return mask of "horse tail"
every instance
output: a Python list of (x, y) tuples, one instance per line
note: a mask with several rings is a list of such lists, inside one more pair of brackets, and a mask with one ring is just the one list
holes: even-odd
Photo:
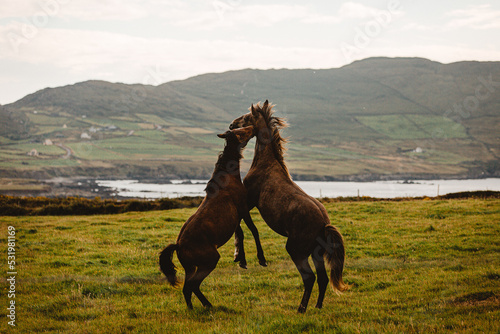
[(343, 292), (349, 288), (349, 286), (343, 282), (342, 276), (344, 264), (345, 254), (345, 250), (344, 245), (343, 238), (339, 231), (333, 226), (333, 225), (329, 224), (325, 226), (325, 233), (326, 243), (323, 245), (325, 249), (324, 257), (326, 261), (330, 267), (331, 271), (330, 276), (330, 282), (333, 288), (337, 292)]
[(173, 253), (178, 249), (178, 244), (170, 244), (160, 253), (159, 260), (160, 269), (166, 277), (171, 286), (177, 287), (180, 283), (176, 275), (176, 268), (172, 261), (173, 257)]

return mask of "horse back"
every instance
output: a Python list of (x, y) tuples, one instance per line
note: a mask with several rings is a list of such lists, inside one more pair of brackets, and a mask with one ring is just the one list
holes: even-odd
[(246, 210), (246, 190), (240, 182), (239, 185), (229, 185), (222, 187), (217, 193), (212, 196), (206, 196), (197, 210), (185, 223), (181, 229), (177, 241), (181, 248), (191, 248), (198, 245), (216, 245), (217, 248), (226, 243), (231, 237), (239, 223), (243, 214)]

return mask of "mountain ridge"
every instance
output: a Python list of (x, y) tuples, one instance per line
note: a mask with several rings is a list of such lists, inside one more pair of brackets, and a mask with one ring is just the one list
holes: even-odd
[[(27, 138), (35, 144), (50, 139), (71, 147), (74, 152), (66, 166), (56, 167), (63, 174), (78, 167), (79, 173), (104, 165), (128, 164), (134, 170), (150, 169), (174, 170), (180, 174), (182, 168), (198, 170), (199, 176), (210, 170), (214, 152), (220, 149), (220, 143), (211, 135), (226, 129), (231, 120), (244, 113), (251, 104), (268, 99), (276, 105), (277, 115), (288, 117), (290, 127), (284, 131), (291, 139), (288, 160), (292, 173), (305, 178), (364, 178), (367, 174), (375, 178), (419, 175), (456, 176), (485, 176), (498, 175), (500, 110), (500, 62), (483, 62), (471, 61), (443, 64), (423, 58), (398, 58), (376, 57), (357, 61), (339, 68), (325, 69), (249, 69), (203, 74), (186, 79), (167, 82), (157, 86), (91, 80), (61, 87), (43, 89), (2, 107), (11, 117), (5, 121), (0, 135), (25, 147)], [(8, 174), (14, 166), (21, 170), (51, 173), (49, 166), (32, 166), (14, 145), (0, 140), (0, 146), (8, 163), (0, 164), (0, 172)], [(26, 121), (24, 137), (17, 138), (8, 125)], [(172, 163), (157, 163), (159, 156), (185, 162), (181, 168)], [(137, 149), (130, 154), (117, 144), (120, 140)], [(100, 130), (82, 139), (83, 133), (111, 126), (116, 127), (114, 131)], [(94, 153), (85, 152), (80, 146), (90, 146)]]

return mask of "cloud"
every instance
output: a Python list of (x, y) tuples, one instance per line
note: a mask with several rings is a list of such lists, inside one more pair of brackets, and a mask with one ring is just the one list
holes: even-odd
[[(119, 20), (123, 21), (132, 20), (143, 18), (149, 16), (147, 2), (143, 2), (136, 0), (118, 1), (120, 0), (97, 0), (75, 1), (63, 0), (68, 2), (67, 4), (61, 6), (61, 14), (70, 18), (76, 18), (87, 21), (108, 20)], [(51, 0), (54, 1), (62, 1), (60, 0)]]
[(402, 28), (404, 30), (410, 30), (423, 32), (432, 31), (441, 30), (441, 28), (440, 26), (436, 26), (420, 24), (414, 22), (410, 22), (405, 24), (404, 24)]
[(452, 28), (469, 28), (482, 30), (500, 28), (500, 10), (495, 10), (489, 4), (470, 6), (468, 8), (455, 10), (446, 13), (446, 16), (451, 17), (451, 20), (447, 23), (447, 27)]
[(338, 12), (341, 17), (345, 19), (364, 19), (372, 17), (378, 10), (359, 3), (351, 2), (347, 2), (342, 4)]
[[(210, 30), (222, 27), (226, 28), (236, 26), (247, 25), (259, 27), (269, 27), (279, 23), (287, 22), (292, 22), (308, 24), (337, 24), (347, 20), (358, 19), (372, 19), (389, 11), (389, 9), (385, 8), (380, 9), (353, 2), (346, 2), (341, 5), (337, 11), (331, 14), (326, 14), (309, 5), (280, 4), (254, 5), (247, 4), (240, 1), (228, 1), (216, 0), (211, 2), (211, 6), (200, 8), (189, 8), (184, 4), (177, 4), (161, 14), (163, 18), (168, 19), (170, 24), (184, 27), (194, 30)], [(399, 15), (403, 12), (399, 10), (392, 10), (391, 15)]]
[(293, 20), (298, 20), (302, 22), (315, 14), (311, 12), (311, 9), (302, 5), (245, 5), (238, 2), (231, 6), (232, 2), (215, 0), (211, 4), (211, 6), (195, 9), (196, 8), (189, 9), (189, 15), (186, 14), (188, 9), (183, 6), (179, 6), (161, 14), (163, 18), (168, 19), (170, 24), (185, 27), (194, 30), (210, 30), (222, 27), (228, 27), (246, 25), (261, 27), (269, 27), (275, 24)]
[(6, 2), (2, 7), (2, 11), (0, 14), (0, 18), (9, 18), (31, 20), (44, 16), (55, 17), (62, 17), (66, 19), (73, 19), (89, 21), (108, 20), (131, 20), (146, 17), (148, 14), (148, 1), (130, 0), (125, 1), (111, 0), (92, 0), (82, 1), (60, 0), (46, 0), (37, 2), (23, 1), (14, 1)]
[(2, 5), (2, 9), (0, 13), (0, 18), (5, 19), (3, 18), (22, 17), (32, 15), (36, 13), (36, 11), (40, 11), (43, 9), (39, 6), (36, 6), (34, 3), (26, 1), (5, 1)]
[[(80, 76), (84, 74), (90, 78), (116, 81), (141, 82), (151, 68), (163, 68), (165, 81), (184, 78), (206, 72), (219, 72), (244, 68), (262, 68), (333, 67), (341, 64), (336, 57), (335, 52), (329, 49), (298, 47), (277, 47), (242, 41), (210, 40), (205, 39), (188, 41), (165, 38), (145, 38), (105, 32), (45, 28), (40, 35), (19, 46), (19, 52), (14, 51), (7, 40), (0, 40), (0, 48), (9, 52), (0, 54), (0, 60), (14, 61), (43, 66), (55, 66), (67, 72), (69, 76)], [(0, 29), (0, 35), (5, 34), (5, 27)]]
[(401, 15), (403, 11), (396, 9), (400, 6), (399, 1), (394, 1), (389, 5), (395, 8), (383, 8), (381, 9), (368, 6), (360, 3), (352, 2), (346, 2), (341, 5), (338, 11), (338, 15), (340, 20), (357, 19), (370, 19), (385, 13), (389, 11), (394, 15)]
[(354, 2), (346, 2), (340, 5), (339, 9), (331, 14), (322, 12), (313, 6), (300, 4), (253, 4), (239, 0), (213, 0), (201, 2), (188, 2), (177, 0), (129, 0), (125, 1), (113, 0), (92, 0), (82, 1), (60, 0), (47, 0), (39, 2), (30, 2), (20, 1), (7, 3), (0, 14), (0, 18), (7, 18), (32, 21), (43, 16), (62, 18), (66, 21), (131, 21), (145, 18), (154, 19), (163, 19), (166, 25), (182, 27), (192, 30), (210, 30), (245, 25), (261, 27), (268, 27), (278, 23), (293, 21), (308, 24), (336, 24), (344, 20), (372, 18), (386, 9), (378, 9)]

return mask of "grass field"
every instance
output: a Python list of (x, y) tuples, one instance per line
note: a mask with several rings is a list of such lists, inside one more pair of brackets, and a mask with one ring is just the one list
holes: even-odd
[[(318, 289), (315, 285), (307, 314), (296, 313), (302, 292), (302, 282), (284, 247), (286, 239), (274, 233), (265, 225), (257, 211), (252, 211), (269, 265), (266, 269), (258, 265), (251, 235), (247, 229), (245, 242), (249, 263), (248, 270), (241, 269), (232, 262), (233, 245), (231, 241), (220, 249), (221, 257), (217, 268), (202, 284), (201, 289), (215, 307), (206, 311), (196, 299), (193, 312), (187, 309), (180, 290), (170, 287), (159, 272), (157, 264), (158, 253), (169, 243), (174, 241), (183, 223), (196, 209), (183, 209), (101, 216), (37, 217), (1, 217), (1, 247), (6, 254), (8, 225), (16, 228), (16, 330), (7, 325), (6, 260), (2, 281), (5, 288), (1, 295), (0, 332), (135, 333), (431, 333), (499, 333), (500, 324), (500, 201), (496, 199), (482, 200), (462, 200), (406, 200), (398, 202), (334, 202), (325, 204), (332, 221), (344, 234), (347, 256), (344, 277), (352, 288), (339, 297), (328, 289), (323, 310), (314, 309)], [(174, 263), (180, 264), (174, 255)]]

